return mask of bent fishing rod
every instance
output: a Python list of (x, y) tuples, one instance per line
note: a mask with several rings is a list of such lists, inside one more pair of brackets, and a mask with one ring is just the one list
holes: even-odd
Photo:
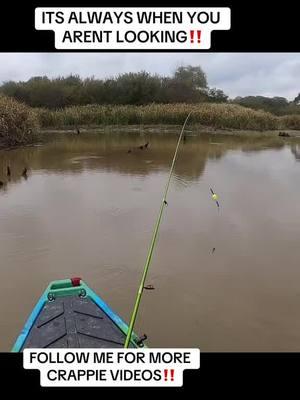
[(180, 133), (175, 151), (170, 169), (168, 178), (163, 195), (160, 208), (157, 219), (154, 229), (148, 253), (144, 267), (142, 276), (136, 298), (126, 338), (124, 348), (128, 348), (129, 346), (133, 330), (137, 316), (142, 296), (147, 275), (152, 258), (153, 253), (157, 239), (157, 237), (164, 209), (167, 204), (167, 197), (172, 176), (181, 140), (188, 120), (191, 114), (191, 111), (186, 118), (182, 127), (181, 133)]

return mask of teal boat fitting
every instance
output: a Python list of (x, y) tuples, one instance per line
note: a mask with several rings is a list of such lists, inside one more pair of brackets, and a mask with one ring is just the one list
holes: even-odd
[[(25, 324), (12, 349), (12, 352), (21, 352), (25, 348), (123, 348), (128, 331), (128, 325), (80, 278), (72, 278), (70, 279), (58, 280), (50, 283), (35, 306)], [(131, 337), (130, 347), (136, 348), (140, 347), (144, 347), (143, 341), (134, 333)]]

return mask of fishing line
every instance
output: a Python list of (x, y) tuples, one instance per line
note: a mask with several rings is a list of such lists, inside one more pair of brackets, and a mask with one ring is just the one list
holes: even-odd
[(155, 245), (157, 240), (157, 236), (159, 229), (164, 209), (168, 204), (166, 200), (174, 168), (181, 140), (188, 120), (192, 112), (190, 112), (186, 118), (182, 127), (177, 144), (173, 158), (169, 173), (169, 176), (165, 188), (161, 204), (156, 223), (154, 229), (153, 234), (148, 253), (144, 267), (142, 276), (132, 314), (124, 346), (126, 348), (128, 348), (130, 343), (131, 337), (135, 323), (139, 307), (143, 292), (148, 271), (151, 261)]

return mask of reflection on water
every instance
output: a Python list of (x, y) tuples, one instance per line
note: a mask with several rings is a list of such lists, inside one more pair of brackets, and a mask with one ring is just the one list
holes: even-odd
[(296, 160), (299, 161), (300, 159), (300, 145), (298, 144), (294, 144), (291, 146), (291, 150), (293, 154), (294, 155)]
[[(197, 346), (204, 350), (300, 350), (300, 322), (298, 317), (300, 304), (300, 280), (299, 257), (300, 217), (299, 212), (300, 196), (298, 159), (300, 152), (298, 143), (288, 144), (281, 140), (222, 137), (214, 136), (188, 137), (181, 148), (175, 170), (166, 210), (147, 284), (155, 286), (155, 291), (145, 291), (136, 330), (149, 336), (151, 347), (182, 347)], [(34, 304), (49, 281), (76, 275), (82, 276), (127, 321), (130, 314), (176, 142), (176, 136), (100, 135), (60, 137), (46, 145), (0, 152), (0, 221), (0, 273), (2, 284), (0, 296), (0, 350), (9, 350)], [(221, 206), (219, 212), (210, 195), (210, 186), (219, 194)], [(146, 150), (137, 148), (147, 141), (151, 142)], [(11, 177), (7, 176), (7, 165), (11, 167)], [(22, 175), (24, 168), (28, 169), (26, 176)]]

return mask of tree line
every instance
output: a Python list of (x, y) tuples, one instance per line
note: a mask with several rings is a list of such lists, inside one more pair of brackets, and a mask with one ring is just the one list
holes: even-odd
[(51, 109), (59, 109), (74, 105), (78, 106), (91, 104), (108, 105), (119, 105), (123, 104), (134, 105), (144, 105), (154, 103), (200, 103), (204, 102), (221, 103), (233, 103), (252, 108), (265, 110), (277, 115), (288, 114), (300, 114), (300, 93), (292, 102), (283, 97), (248, 96), (231, 99), (220, 89), (209, 87), (206, 74), (200, 66), (188, 66), (178, 67), (171, 77), (154, 75), (144, 71), (136, 73), (124, 73), (112, 78), (103, 79), (89, 78), (83, 79), (77, 75), (70, 75), (66, 77), (59, 77), (51, 79), (46, 76), (37, 76), (25, 81), (16, 82), (12, 81), (4, 82), (0, 87), (0, 93), (14, 98), (32, 107), (43, 107)]
[(258, 110), (263, 110), (272, 113), (276, 115), (299, 114), (300, 112), (300, 92), (293, 101), (288, 101), (285, 97), (274, 96), (276, 97), (255, 96), (237, 97), (231, 102), (247, 107)]
[(51, 79), (45, 76), (34, 77), (25, 82), (16, 82), (12, 81), (4, 82), (0, 87), (0, 93), (12, 97), (33, 107), (44, 107), (52, 109), (56, 109), (74, 105), (101, 104), (99, 105), (118, 104), (142, 105), (154, 103), (194, 103), (207, 101), (218, 102), (223, 102), (227, 100), (227, 96), (220, 90), (208, 87), (206, 75), (200, 67), (186, 66), (188, 67), (179, 67), (171, 77), (152, 75), (144, 71), (136, 73), (124, 73), (113, 78), (103, 79), (90, 78), (82, 79), (77, 75), (73, 75)]

